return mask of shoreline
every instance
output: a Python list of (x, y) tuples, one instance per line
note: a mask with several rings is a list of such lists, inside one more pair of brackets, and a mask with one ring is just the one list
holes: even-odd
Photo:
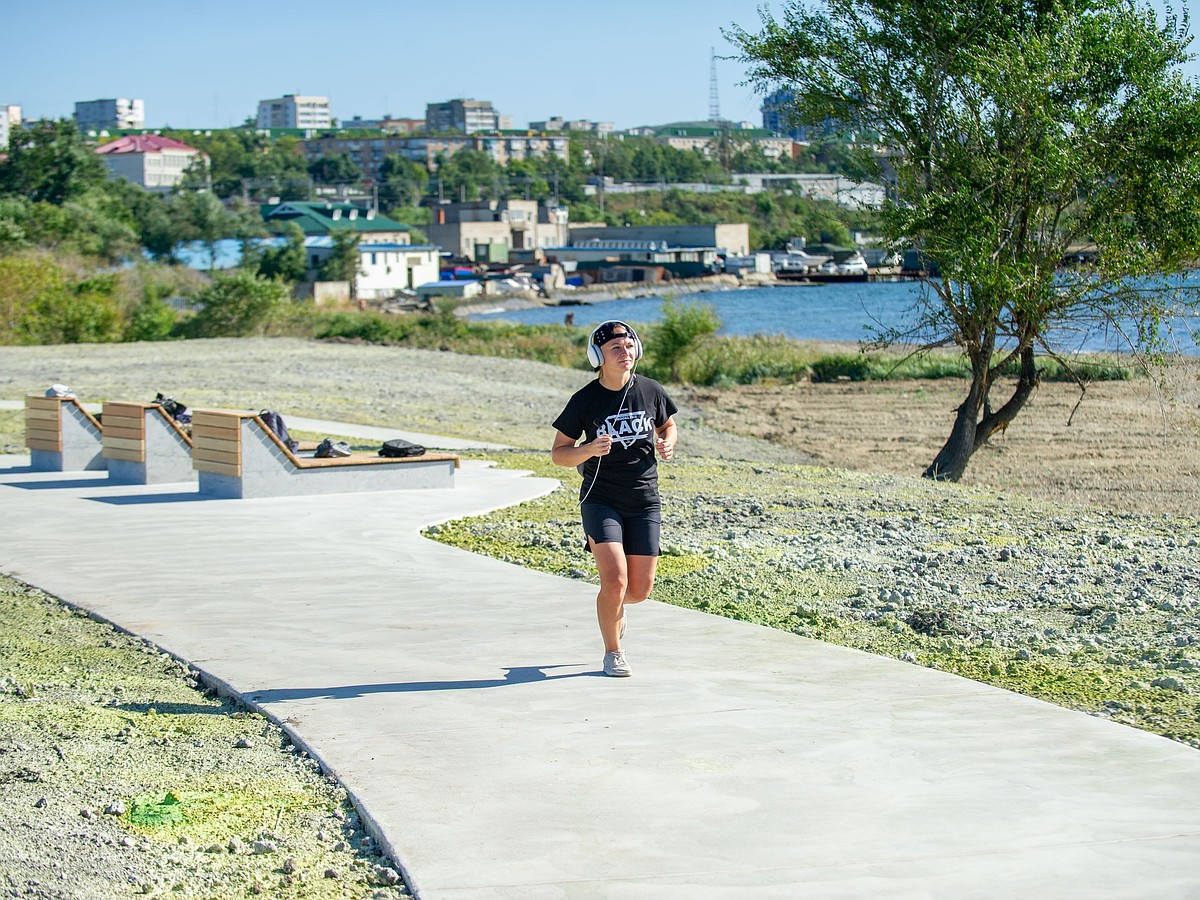
[(562, 308), (568, 312), (573, 308), (604, 302), (685, 293), (689, 294), (730, 291), (745, 287), (777, 286), (773, 283), (749, 284), (733, 275), (718, 275), (700, 279), (681, 279), (650, 284), (624, 283), (610, 285), (598, 284), (569, 291), (553, 290), (548, 298), (532, 291), (475, 298), (455, 306), (454, 314), (461, 317), (498, 312), (504, 312), (536, 308)]

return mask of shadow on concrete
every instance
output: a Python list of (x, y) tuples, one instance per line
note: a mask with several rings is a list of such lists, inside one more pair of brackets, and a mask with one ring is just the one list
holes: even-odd
[(574, 672), (555, 675), (546, 674), (546, 670), (560, 668), (578, 668), (578, 663), (552, 666), (529, 666), (505, 668), (503, 678), (453, 681), (404, 682), (326, 687), (282, 689), (251, 692), (248, 697), (256, 703), (267, 703), (303, 699), (350, 699), (378, 693), (399, 693), (480, 689), (580, 677), (595, 677), (604, 675), (601, 671)]
[(156, 494), (136, 495), (125, 495), (84, 498), (91, 501), (119, 506), (128, 506), (208, 500), (215, 499), (203, 496), (194, 491)]
[[(60, 479), (34, 482), (13, 483), (8, 486), (31, 491), (62, 489), (66, 488), (95, 487), (109, 486), (110, 483), (106, 474), (93, 478)], [(32, 468), (23, 471), (33, 472)]]

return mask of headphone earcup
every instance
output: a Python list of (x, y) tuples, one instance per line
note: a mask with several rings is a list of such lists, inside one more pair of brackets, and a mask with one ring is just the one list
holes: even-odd
[(641, 359), (643, 354), (643, 348), (639, 336), (638, 338), (635, 333), (634, 346), (634, 356), (635, 362)]
[(603, 363), (603, 357), (600, 348), (591, 343), (591, 338), (589, 335), (589, 340), (586, 351), (587, 360), (593, 368), (599, 368)]

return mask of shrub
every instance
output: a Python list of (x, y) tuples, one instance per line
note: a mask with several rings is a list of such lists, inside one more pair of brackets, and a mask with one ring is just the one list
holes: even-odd
[(186, 323), (185, 333), (189, 337), (260, 336), (266, 334), (293, 304), (290, 290), (286, 284), (272, 279), (265, 279), (248, 272), (241, 271), (231, 274), (217, 274), (211, 284), (197, 292), (190, 301), (197, 311), (194, 317)]
[(647, 353), (649, 369), (654, 373), (676, 382), (681, 381), (681, 366), (686, 356), (695, 351), (705, 339), (718, 331), (721, 324), (714, 307), (704, 304), (680, 304), (673, 298), (666, 298), (662, 305), (662, 320), (651, 329)]
[(59, 261), (46, 254), (35, 252), (16, 254), (0, 258), (0, 344), (54, 344), (116, 341), (122, 330), (122, 320), (116, 296), (116, 277), (110, 274), (81, 277), (64, 261)]

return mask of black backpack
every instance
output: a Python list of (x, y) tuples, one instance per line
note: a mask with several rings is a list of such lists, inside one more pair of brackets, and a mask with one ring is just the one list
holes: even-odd
[(426, 451), (426, 447), (401, 439), (393, 439), (384, 442), (379, 452), (380, 457), (407, 457), (423, 455)]
[(268, 427), (290, 451), (295, 452), (298, 447), (298, 442), (290, 438), (288, 429), (282, 417), (277, 413), (268, 409), (260, 410), (259, 416)]
[(187, 412), (186, 406), (172, 398), (164, 396), (161, 392), (158, 392), (153, 404), (160, 406), (172, 419), (183, 424), (191, 423), (191, 414)]

